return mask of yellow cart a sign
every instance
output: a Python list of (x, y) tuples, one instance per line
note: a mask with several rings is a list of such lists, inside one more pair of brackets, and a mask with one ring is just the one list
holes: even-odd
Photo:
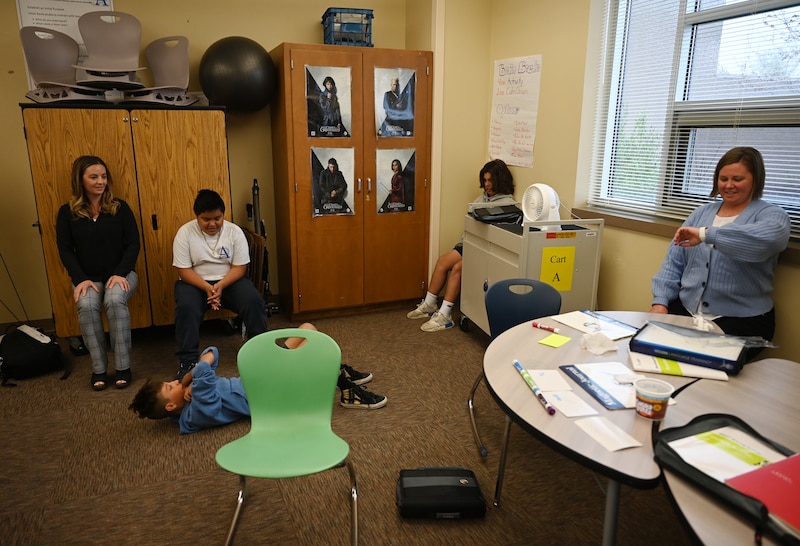
[(542, 254), (540, 278), (541, 281), (551, 285), (560, 292), (568, 292), (572, 290), (573, 274), (575, 267), (575, 246), (568, 247), (546, 247), (542, 249)]

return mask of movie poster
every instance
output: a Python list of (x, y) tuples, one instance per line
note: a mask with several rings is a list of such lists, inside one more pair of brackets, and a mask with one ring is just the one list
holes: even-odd
[(415, 195), (415, 149), (380, 149), (376, 151), (377, 193), (377, 210), (378, 214), (409, 212), (414, 211)]
[(354, 148), (323, 148), (311, 147), (311, 171), (313, 210), (313, 217), (332, 215), (354, 215), (354, 201), (352, 184), (354, 175), (354, 163), (355, 157)]
[(375, 68), (375, 110), (376, 132), (379, 137), (413, 137), (414, 131), (415, 70), (403, 68)]
[(352, 100), (351, 96), (352, 84), (350, 67), (326, 67), (306, 66), (306, 90), (308, 133), (308, 137), (349, 137), (352, 120)]

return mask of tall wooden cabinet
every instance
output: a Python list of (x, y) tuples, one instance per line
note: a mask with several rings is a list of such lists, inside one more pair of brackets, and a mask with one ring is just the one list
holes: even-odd
[[(431, 52), (358, 47), (283, 43), (270, 53), (280, 73), (279, 93), (272, 110), (272, 132), (278, 254), (282, 306), (294, 315), (327, 310), (365, 307), (422, 297), (426, 288), (430, 181), (432, 58)], [(320, 206), (315, 193), (330, 156), (337, 159), (348, 185), (344, 214), (327, 214)], [(382, 128), (384, 94), (391, 90), (390, 79), (398, 77), (397, 93), (406, 93), (406, 112), (413, 121), (395, 134)], [(319, 125), (319, 95), (325, 92), (325, 77), (334, 75), (341, 112), (341, 128), (329, 131)], [(401, 208), (383, 207), (392, 176), (392, 162), (396, 157), (402, 163), (405, 197)]]
[(80, 335), (69, 277), (60, 260), (56, 244), (55, 223), (58, 209), (71, 198), (70, 179), (72, 161), (80, 155), (97, 155), (106, 162), (113, 178), (114, 194), (130, 204), (139, 225), (142, 246), (136, 266), (140, 285), (129, 303), (133, 328), (173, 323), (175, 270), (172, 266), (172, 240), (179, 226), (195, 217), (192, 207), (197, 191), (203, 188), (215, 189), (226, 202), (226, 219), (231, 220), (229, 169), (224, 111), (216, 108), (171, 109), (161, 108), (127, 109), (123, 107), (86, 107), (23, 105), (23, 117), (45, 261), (57, 336)]

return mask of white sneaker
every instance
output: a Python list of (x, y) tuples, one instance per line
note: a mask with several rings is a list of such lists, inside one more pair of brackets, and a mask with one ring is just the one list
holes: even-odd
[(424, 318), (428, 318), (438, 311), (438, 309), (435, 305), (431, 305), (427, 304), (425, 300), (422, 301), (415, 309), (411, 311), (407, 314), (407, 318), (414, 319)]
[(447, 317), (436, 311), (427, 322), (420, 327), (421, 330), (427, 332), (433, 332), (452, 328), (454, 325), (452, 318)]

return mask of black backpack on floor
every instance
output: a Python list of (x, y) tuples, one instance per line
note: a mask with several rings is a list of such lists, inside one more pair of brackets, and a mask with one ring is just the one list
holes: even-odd
[(58, 343), (40, 330), (28, 325), (10, 325), (0, 340), (0, 385), (9, 387), (17, 385), (10, 379), (26, 379), (58, 371), (63, 371), (61, 379), (66, 379), (70, 374), (70, 369)]

